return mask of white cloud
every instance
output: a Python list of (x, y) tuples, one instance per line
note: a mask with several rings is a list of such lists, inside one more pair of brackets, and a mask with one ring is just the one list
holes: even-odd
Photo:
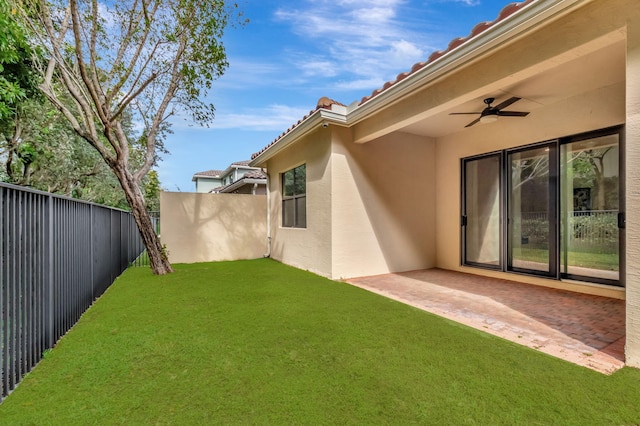
[(271, 62), (267, 62), (267, 59), (258, 60), (251, 58), (236, 56), (228, 56), (229, 66), (225, 72), (214, 84), (214, 90), (221, 89), (245, 89), (248, 87), (256, 88), (265, 87), (270, 87), (280, 79), (284, 70), (282, 64)]
[(189, 128), (193, 130), (200, 129), (207, 132), (211, 129), (234, 129), (254, 131), (283, 131), (288, 128), (310, 112), (310, 108), (306, 107), (295, 107), (278, 104), (270, 104), (261, 109), (253, 109), (235, 113), (217, 113), (215, 118), (209, 128), (196, 126), (192, 125), (188, 118), (182, 117), (176, 117), (176, 119), (172, 120), (174, 129), (180, 129)]
[(455, 0), (453, 1), (466, 4), (469, 6), (475, 6), (480, 5), (480, 0)]
[(422, 27), (419, 31), (407, 27), (406, 12), (401, 8), (406, 2), (399, 0), (306, 0), (299, 3), (297, 9), (278, 10), (275, 14), (276, 19), (289, 24), (293, 33), (299, 35), (308, 51), (310, 46), (315, 49), (313, 57), (301, 60), (303, 54), (293, 52), (286, 60), (303, 76), (332, 78), (332, 82), (326, 86), (345, 89), (372, 89), (390, 79), (394, 79), (399, 72), (409, 70), (414, 63), (424, 61), (430, 52), (434, 50), (427, 41), (429, 36)]
[(317, 76), (327, 78), (337, 76), (339, 73), (337, 64), (330, 60), (319, 58), (313, 58), (306, 60), (302, 58), (297, 62), (297, 67), (303, 72), (305, 76), (312, 77)]

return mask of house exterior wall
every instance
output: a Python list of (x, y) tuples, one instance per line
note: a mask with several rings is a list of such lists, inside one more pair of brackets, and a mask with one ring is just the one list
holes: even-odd
[[(585, 1), (570, 4), (569, 12), (555, 16), (532, 33), (515, 37), (492, 51), (416, 88), (388, 108), (384, 105), (384, 92), (364, 105), (362, 114), (349, 129), (330, 125), (329, 129), (319, 129), (268, 161), (271, 181), (273, 256), (279, 260), (335, 279), (436, 266), (441, 268), (617, 298), (626, 299), (626, 363), (640, 368), (640, 145), (640, 3), (636, 0)], [(622, 288), (564, 280), (555, 280), (460, 266), (460, 235), (461, 159), (467, 157), (583, 133), (618, 125), (625, 125), (624, 156), (626, 230), (622, 233), (627, 245), (621, 259), (621, 273), (627, 288)], [(498, 123), (476, 126), (432, 140), (402, 133), (402, 129), (419, 128), (420, 122), (451, 110), (456, 106), (491, 93), (518, 96), (518, 83), (525, 82), (540, 89), (528, 100), (537, 104), (526, 119), (500, 118)], [(563, 99), (558, 100), (537, 77), (577, 58), (590, 58), (602, 49), (618, 49), (626, 55), (625, 75), (607, 74), (602, 78), (584, 68), (574, 71), (587, 78), (590, 89), (573, 90), (571, 76), (561, 83), (567, 85)], [(307, 165), (307, 230), (284, 229), (280, 227), (280, 173), (303, 163)], [(384, 106), (375, 111), (376, 102)]]
[(626, 280), (627, 284), (626, 295), (626, 346), (625, 351), (626, 361), (628, 365), (640, 368), (640, 7), (637, 2), (634, 7), (622, 16), (627, 16), (627, 39), (626, 131), (626, 218)]
[(435, 145), (431, 140), (413, 135), (401, 133), (390, 135), (365, 145), (352, 144), (350, 129), (333, 127), (333, 137), (331, 163), (332, 175), (332, 249), (333, 267), (332, 278), (336, 279), (428, 268), (435, 266)]
[(266, 235), (266, 201), (265, 196), (227, 194), (210, 194), (162, 192), (160, 198), (161, 243), (167, 246), (170, 263), (188, 263), (261, 258), (267, 252)]
[(530, 144), (617, 125), (624, 123), (624, 83), (586, 93), (539, 110), (522, 120), (506, 118), (496, 123), (471, 127), (461, 132), (438, 139), (436, 145), (436, 203), (437, 207), (436, 218), (437, 264), (439, 268), (495, 277), (606, 296), (620, 298), (624, 297), (624, 290), (577, 282), (558, 281), (522, 275), (492, 271), (462, 266), (460, 253), (461, 241), (460, 233), (461, 191), (461, 159), (467, 157)]
[(213, 189), (218, 187), (222, 185), (221, 183), (221, 179), (207, 178), (196, 178), (196, 193), (208, 193)]
[[(460, 160), (466, 157), (553, 139), (608, 127), (625, 123), (625, 81), (611, 83), (537, 109), (524, 120), (504, 118), (493, 124), (478, 125), (438, 139), (436, 146), (437, 170), (436, 184), (437, 190), (437, 266), (442, 268), (497, 277), (611, 297), (624, 298), (626, 290), (576, 282), (551, 280), (466, 267), (460, 265), (460, 199), (461, 179)], [(541, 28), (538, 33), (518, 42), (504, 51), (497, 53), (474, 65), (478, 83), (484, 81), (491, 87), (490, 75), (500, 76), (505, 68), (515, 76), (527, 69), (528, 74), (537, 69), (542, 71), (581, 55), (586, 55), (598, 49), (606, 48), (623, 39), (625, 22), (618, 11), (633, 8), (627, 0), (608, 2), (594, 2), (564, 17), (549, 27)], [(455, 81), (464, 77), (464, 70), (461, 75), (450, 77)], [(592, 25), (596, 19), (601, 25)], [(521, 52), (530, 52), (527, 56)]]
[[(331, 236), (331, 180), (330, 129), (319, 128), (266, 163), (269, 176), (271, 222), (271, 257), (281, 262), (313, 272), (326, 277), (332, 277)], [(302, 164), (306, 164), (306, 229), (282, 227), (282, 210), (281, 177), (283, 173)]]

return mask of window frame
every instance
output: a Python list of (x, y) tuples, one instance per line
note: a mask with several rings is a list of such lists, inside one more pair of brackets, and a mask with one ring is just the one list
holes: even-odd
[[(286, 228), (307, 229), (306, 212), (306, 162), (281, 173), (281, 179), (280, 177), (282, 202), (281, 205), (282, 213), (281, 227)], [(291, 183), (292, 194), (288, 195), (286, 179), (289, 173), (293, 173), (293, 179)], [(292, 204), (292, 222), (290, 225), (286, 214), (288, 204)], [(304, 203), (304, 211), (300, 212), (301, 202)], [(297, 192), (301, 187), (305, 190), (302, 192)], [(299, 170), (304, 170), (304, 173), (300, 173)], [(301, 183), (299, 179), (305, 180)]]

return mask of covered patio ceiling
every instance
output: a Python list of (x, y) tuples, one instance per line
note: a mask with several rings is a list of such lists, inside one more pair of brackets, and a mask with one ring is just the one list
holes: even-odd
[(504, 110), (506, 111), (527, 111), (531, 113), (526, 118), (510, 117), (501, 117), (500, 120), (524, 120), (534, 118), (537, 110), (583, 93), (625, 82), (625, 72), (626, 48), (624, 40), (617, 34), (612, 34), (607, 39), (598, 41), (605, 46), (599, 46), (595, 43), (573, 50), (523, 71), (518, 72), (484, 86), (480, 87), (464, 96), (449, 100), (437, 108), (432, 108), (426, 117), (424, 113), (413, 122), (397, 130), (407, 133), (436, 138), (462, 131), (466, 131), (465, 126), (479, 116), (469, 115), (449, 115), (454, 112), (480, 112), (485, 106), (483, 99), (490, 97), (495, 98), (495, 105), (513, 96), (523, 98)]

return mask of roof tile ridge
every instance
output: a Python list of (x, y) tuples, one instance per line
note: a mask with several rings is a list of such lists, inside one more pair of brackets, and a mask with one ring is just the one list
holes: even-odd
[(429, 64), (434, 62), (441, 57), (464, 44), (471, 39), (482, 33), (494, 25), (510, 16), (535, 0), (525, 0), (523, 1), (510, 3), (503, 7), (495, 20), (481, 22), (475, 25), (468, 36), (464, 37), (458, 37), (451, 40), (448, 45), (447, 49), (435, 51), (429, 56), (426, 62), (419, 62), (413, 65), (410, 71), (398, 74), (394, 81), (387, 82), (380, 88), (373, 91), (371, 95), (363, 97), (357, 105), (361, 105), (385, 91), (390, 87), (394, 85), (408, 76), (415, 73)]
[(312, 115), (317, 111), (321, 109), (331, 109), (331, 106), (335, 104), (342, 106), (347, 106), (328, 97), (321, 97), (318, 101), (315, 109), (311, 110), (303, 117), (281, 134), (269, 144), (258, 152), (252, 154), (251, 159), (253, 160), (272, 146), (298, 126)]

